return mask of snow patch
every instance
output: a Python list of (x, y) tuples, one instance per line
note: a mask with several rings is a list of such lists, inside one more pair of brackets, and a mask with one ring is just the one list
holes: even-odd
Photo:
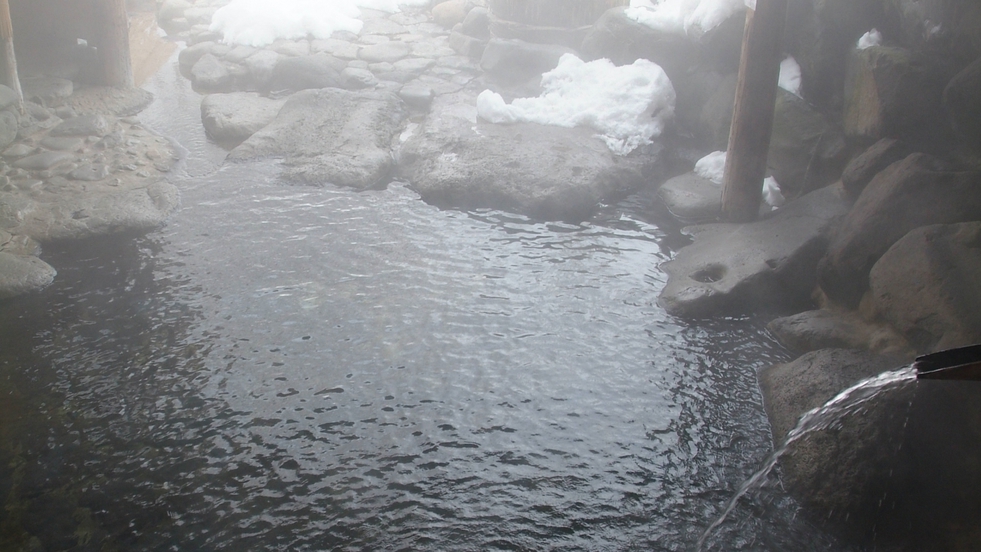
[(762, 194), (764, 201), (774, 210), (784, 205), (785, 199), (776, 180), (772, 177), (769, 177), (764, 180)]
[(721, 185), (723, 181), (723, 177), (726, 158), (726, 151), (717, 151), (707, 155), (699, 160), (696, 164), (694, 170), (696, 174), (717, 184)]
[(864, 50), (874, 46), (882, 45), (882, 36), (880, 32), (874, 28), (862, 36), (858, 41), (856, 47), (859, 50)]
[(800, 97), (801, 77), (801, 69), (799, 65), (793, 57), (788, 56), (781, 62), (778, 83), (779, 87), (799, 97)]
[(674, 34), (705, 33), (717, 27), (734, 14), (746, 9), (745, 0), (631, 0), (630, 6), (625, 13), (628, 18), (656, 30)]
[(526, 122), (567, 127), (584, 126), (594, 129), (612, 151), (619, 155), (625, 155), (642, 145), (651, 143), (651, 139), (661, 134), (674, 112), (675, 92), (671, 83), (661, 67), (646, 59), (640, 59), (630, 65), (617, 67), (610, 60), (602, 59), (586, 63), (571, 53), (561, 57), (557, 67), (542, 76), (543, 95), (535, 98), (516, 98), (508, 105), (501, 95), (487, 89), (477, 97), (477, 111), (480, 118), (493, 123), (509, 123)]

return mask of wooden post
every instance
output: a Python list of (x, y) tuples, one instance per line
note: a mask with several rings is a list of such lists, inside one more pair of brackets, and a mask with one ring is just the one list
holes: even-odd
[(747, 10), (732, 125), (730, 131), (726, 164), (724, 171), (723, 214), (731, 222), (748, 222), (756, 219), (759, 211), (773, 120), (779, 74), (781, 40), (787, 12), (787, 0), (756, 0), (756, 10)]
[(0, 49), (2, 49), (3, 75), (4, 84), (14, 90), (20, 100), (23, 101), (23, 94), (19, 78), (13, 40), (13, 29), (8, 0), (0, 0)]
[(134, 86), (134, 82), (129, 41), (129, 26), (126, 8), (126, 0), (99, 0), (102, 5), (99, 42), (99, 53), (103, 69), (103, 74), (106, 85), (121, 88), (129, 88)]

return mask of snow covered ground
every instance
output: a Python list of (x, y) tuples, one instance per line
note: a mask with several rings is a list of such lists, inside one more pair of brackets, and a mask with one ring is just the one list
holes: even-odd
[(210, 29), (222, 33), (226, 43), (247, 45), (258, 47), (270, 44), (277, 39), (297, 39), (309, 36), (320, 39), (327, 39), (336, 31), (347, 31), (357, 34), (362, 29), (361, 8), (378, 10), (393, 13), (399, 11), (402, 6), (426, 6), (430, 0), (233, 0), (229, 4), (219, 9), (213, 17)]
[(653, 29), (675, 34), (688, 34), (699, 30), (703, 33), (715, 28), (735, 13), (746, 9), (745, 0), (631, 0), (630, 6), (625, 13), (628, 17)]

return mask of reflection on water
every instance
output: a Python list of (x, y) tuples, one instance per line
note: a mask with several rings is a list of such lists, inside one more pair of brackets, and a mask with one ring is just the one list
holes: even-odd
[[(275, 165), (233, 165), (213, 170), (221, 156), (197, 136), (195, 99), (167, 67), (154, 79), (158, 103), (145, 116), (149, 123), (188, 147), (187, 175), (181, 179), (184, 209), (167, 227), (144, 238), (48, 248), (45, 258), (60, 270), (56, 284), (38, 296), (0, 303), (0, 384), (3, 443), (0, 447), (0, 549), (91, 550), (688, 550), (770, 446), (756, 381), (756, 368), (786, 358), (755, 319), (724, 320), (690, 327), (665, 315), (653, 302), (665, 278), (656, 265), (671, 254), (672, 235), (613, 206), (598, 221), (576, 225), (536, 222), (494, 211), (466, 213), (433, 209), (400, 184), (374, 192), (289, 187), (277, 182)], [(767, 550), (765, 528), (751, 527), (734, 549)], [(815, 535), (806, 535), (807, 549), (824, 550)]]

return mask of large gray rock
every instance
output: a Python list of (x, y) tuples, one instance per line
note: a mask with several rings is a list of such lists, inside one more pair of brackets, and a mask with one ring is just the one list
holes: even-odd
[(884, 137), (901, 138), (914, 146), (933, 147), (938, 140), (945, 140), (950, 131), (942, 106), (943, 89), (951, 76), (944, 71), (944, 65), (905, 49), (882, 46), (874, 46), (863, 50), (853, 50), (848, 58), (844, 100), (844, 131), (851, 138), (872, 142)]
[(849, 195), (857, 198), (872, 179), (880, 172), (890, 165), (903, 159), (913, 152), (906, 144), (898, 139), (884, 138), (875, 143), (865, 151), (850, 161), (843, 171), (841, 180), (844, 188)]
[(964, 65), (981, 56), (981, 3), (950, 0), (889, 0), (882, 3), (885, 10), (885, 16), (894, 28), (890, 29), (896, 41), (918, 50), (927, 50), (935, 52), (940, 56)]
[(572, 49), (561, 46), (536, 44), (519, 40), (507, 40), (496, 38), (488, 42), (483, 52), (480, 63), (481, 69), (490, 75), (501, 80), (511, 82), (519, 82), (531, 79), (537, 82), (541, 79), (542, 74), (557, 67), (560, 57), (566, 53), (574, 53)]
[[(981, 514), (981, 500), (975, 490), (981, 486), (981, 408), (977, 400), (980, 384), (918, 381), (898, 378), (897, 384), (866, 393), (862, 402), (848, 414), (825, 413), (820, 419), (824, 426), (795, 441), (780, 459), (782, 485), (798, 499), (808, 517), (822, 520), (822, 526), (844, 536), (849, 541), (884, 550), (908, 552), (927, 550), (974, 550), (981, 544), (975, 522)], [(860, 381), (902, 367), (908, 360), (843, 350), (827, 349), (810, 353), (793, 362), (764, 369), (759, 377), (776, 444), (780, 442), (804, 412), (822, 405), (845, 388)]]
[[(814, 432), (796, 443), (781, 459), (783, 485), (799, 500), (809, 514), (830, 523), (831, 528), (849, 523), (850, 532), (865, 538), (865, 532), (873, 528), (881, 510), (889, 510), (893, 516), (902, 514), (878, 506), (889, 487), (908, 475), (909, 465), (900, 461), (904, 423), (912, 393), (913, 385), (905, 385), (875, 401), (862, 416), (849, 416), (840, 421), (838, 428)], [(775, 365), (760, 372), (760, 383), (775, 442), (778, 446), (803, 414), (824, 404), (844, 389), (863, 380), (903, 365), (905, 361), (851, 350), (823, 349), (805, 355), (790, 363)]]
[(213, 54), (218, 51), (221, 45), (212, 41), (205, 41), (189, 46), (179, 52), (178, 59), (178, 64), (181, 71), (188, 74), (196, 63), (206, 54)]
[[(685, 93), (692, 99), (682, 101), (676, 108), (676, 116), (680, 124), (685, 125), (692, 129), (692, 133), (700, 138), (708, 149), (717, 150), (727, 150), (728, 141), (733, 114), (737, 80), (737, 74), (733, 73), (713, 79), (710, 73), (705, 73), (703, 80), (707, 81), (701, 86), (694, 82)], [(705, 96), (701, 100), (698, 96)], [(676, 92), (681, 93), (676, 87)]]
[(346, 63), (328, 54), (321, 53), (306, 56), (282, 58), (276, 65), (267, 86), (272, 90), (294, 90), (317, 89), (332, 87), (340, 87), (342, 83), (340, 72), (346, 67)]
[(945, 107), (953, 127), (962, 136), (971, 142), (977, 147), (981, 148), (981, 59), (980, 57), (954, 77), (946, 86), (943, 97)]
[(176, 187), (166, 181), (157, 181), (140, 188), (86, 193), (69, 193), (45, 202), (36, 204), (20, 217), (20, 224), (12, 229), (12, 233), (27, 235), (40, 242), (80, 239), (125, 232), (144, 232), (159, 227), (179, 207), (179, 193)]
[(846, 59), (862, 35), (874, 27), (889, 33), (884, 27), (882, 0), (823, 0), (817, 1), (791, 2), (788, 7), (787, 28), (784, 34), (788, 50), (801, 67), (803, 96), (823, 110), (840, 112), (844, 87)]
[(881, 353), (909, 357), (913, 353), (907, 342), (887, 325), (866, 322), (856, 311), (811, 310), (785, 317), (775, 319), (768, 324), (767, 328), (784, 346), (791, 350), (803, 353), (821, 349), (836, 348), (869, 350)]
[(871, 295), (875, 311), (905, 335), (920, 352), (932, 352), (981, 342), (981, 234), (981, 222), (969, 222), (952, 225), (932, 225), (915, 229), (896, 242), (876, 263), (870, 274)]
[(482, 7), (473, 7), (467, 14), (461, 24), (460, 31), (462, 34), (481, 40), (487, 40), (491, 39), (490, 26), (491, 17), (489, 9)]
[(269, 50), (260, 50), (245, 60), (244, 64), (247, 69), (252, 81), (258, 89), (266, 90), (270, 88), (270, 83), (277, 65), (284, 56)]
[(468, 9), (471, 7), (468, 0), (446, 0), (433, 7), (431, 13), (435, 23), (447, 29), (451, 29), (456, 25), (462, 23), (468, 14)]
[(773, 127), (767, 161), (773, 177), (779, 182), (782, 192), (789, 197), (794, 197), (838, 181), (846, 161), (847, 148), (842, 130), (834, 121), (815, 110), (800, 98), (784, 90), (780, 90), (775, 107)]
[(0, 250), (0, 300), (10, 298), (39, 290), (50, 284), (56, 275), (55, 269), (35, 256), (13, 254)]
[(257, 93), (236, 93), (207, 95), (202, 99), (201, 114), (204, 127), (209, 136), (220, 142), (229, 143), (240, 143), (271, 122), (276, 116), (286, 100), (276, 100), (264, 97)]
[(868, 288), (868, 274), (874, 264), (893, 244), (910, 231), (920, 226), (981, 220), (981, 173), (945, 171), (939, 161), (927, 155), (916, 153), (880, 172), (865, 188), (848, 214), (836, 229), (826, 255), (818, 267), (819, 282), (826, 295), (835, 301), (849, 307), (856, 307)]
[(400, 172), (426, 201), (439, 206), (459, 208), (498, 208), (549, 220), (581, 220), (594, 212), (600, 202), (624, 195), (646, 184), (660, 168), (659, 146), (624, 157), (616, 156), (590, 129), (558, 127), (526, 123), (507, 125), (490, 123), (477, 119), (475, 96), (465, 92), (437, 97), (425, 123), (404, 145), (401, 151)]
[(233, 77), (227, 66), (223, 63), (213, 53), (205, 53), (195, 62), (190, 71), (194, 85), (202, 89), (212, 91), (223, 90), (227, 89), (232, 85)]
[(838, 187), (827, 187), (806, 195), (778, 210), (771, 217), (749, 224), (713, 224), (690, 227), (693, 243), (681, 249), (675, 258), (661, 266), (669, 278), (657, 301), (671, 314), (684, 317), (702, 317), (725, 313), (752, 311), (761, 308), (783, 308), (807, 304), (815, 283), (815, 268), (826, 248), (831, 227), (846, 213), (848, 205)]
[(335, 88), (301, 91), (290, 97), (272, 123), (254, 134), (229, 154), (229, 160), (246, 160), (260, 158), (283, 158), (286, 169), (284, 178), (312, 185), (332, 184), (365, 189), (386, 185), (394, 168), (392, 144), (401, 128), (405, 114), (398, 96), (385, 92), (353, 92)]

